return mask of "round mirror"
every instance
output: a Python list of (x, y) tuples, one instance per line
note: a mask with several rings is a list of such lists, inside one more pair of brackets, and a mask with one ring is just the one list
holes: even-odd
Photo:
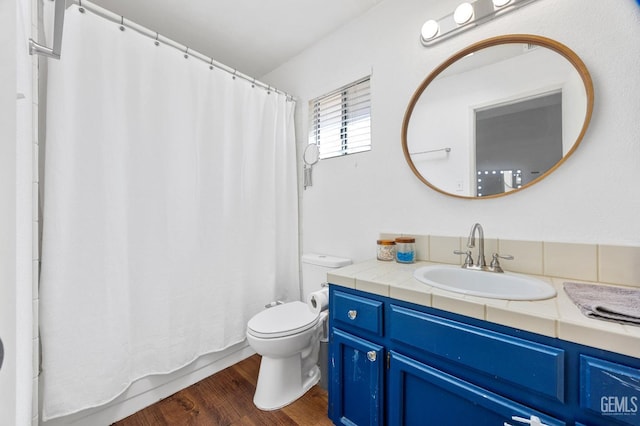
[(320, 154), (318, 144), (312, 143), (308, 144), (303, 153), (304, 169), (304, 178), (303, 185), (304, 189), (312, 185), (312, 166), (316, 164), (319, 160)]
[(586, 66), (574, 52), (554, 40), (534, 35), (509, 35), (488, 39), (474, 44), (452, 56), (432, 72), (417, 89), (408, 106), (402, 126), (402, 145), (406, 161), (419, 179), (436, 191), (459, 198), (493, 198), (519, 191), (538, 182), (551, 173), (575, 151), (588, 127), (593, 107), (593, 85)]
[(308, 144), (303, 153), (303, 159), (306, 165), (311, 166), (315, 165), (319, 160), (319, 148), (317, 144), (311, 143), (313, 144)]

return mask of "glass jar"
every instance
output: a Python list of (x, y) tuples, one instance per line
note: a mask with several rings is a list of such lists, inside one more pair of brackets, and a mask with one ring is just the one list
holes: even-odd
[(395, 239), (396, 251), (396, 261), (400, 263), (414, 263), (415, 259), (415, 238), (411, 237), (399, 237)]
[(395, 259), (396, 251), (396, 244), (394, 240), (377, 240), (377, 259), (383, 261), (392, 261)]

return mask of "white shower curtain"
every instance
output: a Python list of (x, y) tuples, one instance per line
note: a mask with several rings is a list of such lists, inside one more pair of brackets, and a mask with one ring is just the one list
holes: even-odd
[(283, 95), (263, 90), (194, 58), (185, 59), (182, 52), (165, 45), (155, 46), (153, 40), (90, 13), (80, 13), (75, 5), (68, 9), (65, 22), (62, 60), (49, 62), (40, 314), (42, 348), (43, 420), (59, 417), (108, 402), (124, 391), (135, 379), (180, 368), (205, 353), (217, 351), (243, 340), (247, 320), (272, 299), (299, 299), (297, 188), (293, 116), (294, 104)]

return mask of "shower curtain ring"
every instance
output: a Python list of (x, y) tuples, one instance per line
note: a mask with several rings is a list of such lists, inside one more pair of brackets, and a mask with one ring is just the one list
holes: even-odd
[(184, 58), (187, 59), (188, 59), (189, 55), (188, 54), (189, 49), (187, 46), (185, 51)]
[(124, 21), (124, 17), (122, 16), (121, 15), (121, 20), (120, 27), (119, 27), (121, 31), (125, 31)]
[(251, 87), (254, 88), (255, 88), (255, 78), (253, 78)]
[(209, 69), (212, 70), (214, 69), (213, 60), (213, 58), (211, 58)]
[(158, 41), (159, 35), (159, 34), (157, 31), (156, 34), (155, 40), (154, 42), (155, 46), (159, 46), (160, 44), (159, 39)]
[(85, 9), (82, 6), (82, 0), (79, 0), (79, 9), (78, 9), (80, 13), (85, 13)]
[(232, 76), (232, 79), (236, 80), (234, 79), (236, 79), (236, 75), (237, 71), (235, 68)]

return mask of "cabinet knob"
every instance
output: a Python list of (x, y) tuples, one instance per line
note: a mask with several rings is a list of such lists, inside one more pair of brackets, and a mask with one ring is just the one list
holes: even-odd
[(369, 361), (374, 362), (376, 361), (377, 357), (377, 353), (374, 351), (368, 351), (367, 353), (367, 357)]
[(347, 315), (349, 319), (354, 320), (357, 316), (357, 311), (355, 310), (349, 310)]

